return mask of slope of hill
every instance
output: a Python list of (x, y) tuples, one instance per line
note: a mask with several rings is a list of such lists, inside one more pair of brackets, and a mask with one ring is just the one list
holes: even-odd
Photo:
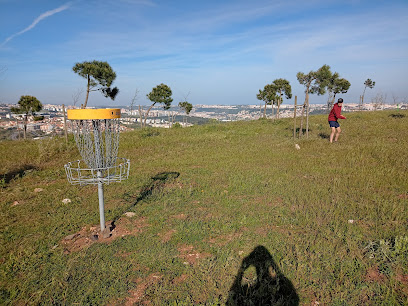
[(97, 190), (91, 186), (81, 187), (68, 185), (63, 164), (79, 158), (74, 140), (66, 144), (62, 138), (36, 141), (0, 142), (0, 173), (1, 195), (0, 304), (137, 304), (170, 305), (254, 303), (300, 304), (405, 304), (408, 298), (408, 111), (349, 113), (342, 123), (343, 132), (338, 143), (328, 144), (329, 129), (326, 116), (311, 116), (309, 139), (293, 139), (293, 120), (216, 123), (188, 128), (140, 130), (121, 134), (119, 156), (131, 159), (131, 171), (129, 180), (105, 187), (105, 206), (106, 220), (114, 223), (112, 238), (95, 237), (99, 221)]

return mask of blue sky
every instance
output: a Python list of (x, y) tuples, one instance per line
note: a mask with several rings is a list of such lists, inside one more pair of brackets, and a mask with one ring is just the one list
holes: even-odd
[[(405, 76), (408, 66), (408, 1), (328, 0), (279, 0), (275, 1), (247, 0), (166, 1), (162, 0), (0, 0), (0, 103), (17, 103), (21, 95), (34, 95), (43, 103), (72, 105), (74, 95), (86, 87), (86, 81), (71, 70), (75, 63), (94, 60), (107, 61), (118, 75), (113, 85), (121, 89), (114, 102), (97, 92), (91, 93), (88, 106), (129, 105), (136, 89), (140, 92), (136, 104), (149, 105), (146, 95), (155, 86), (163, 82), (171, 87), (175, 104), (186, 98), (191, 104), (259, 104), (256, 95), (260, 88), (278, 78), (285, 78), (291, 82), (293, 95), (298, 95), (298, 104), (304, 100), (304, 89), (296, 79), (297, 72), (309, 72), (327, 64), (351, 83), (350, 91), (342, 96), (346, 102), (356, 103), (364, 88), (363, 82), (370, 77), (377, 85), (365, 93), (367, 102), (378, 93), (387, 94), (387, 102), (393, 102), (393, 97), (408, 100), (408, 82)], [(325, 103), (327, 96), (313, 95), (310, 103)], [(81, 95), (79, 104), (85, 99), (85, 94)], [(283, 103), (293, 103), (293, 99)]]

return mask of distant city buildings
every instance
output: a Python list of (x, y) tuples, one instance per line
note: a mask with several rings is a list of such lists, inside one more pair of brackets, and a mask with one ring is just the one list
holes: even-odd
[[(261, 118), (266, 113), (267, 118), (276, 117), (276, 105), (274, 108), (274, 113), (272, 113), (272, 107), (268, 105), (265, 112), (265, 104), (257, 105), (195, 105), (187, 118), (204, 118), (208, 120), (228, 121), (249, 120), (255, 120)], [(64, 134), (64, 126), (63, 109), (62, 105), (57, 105), (45, 104), (42, 111), (37, 114), (45, 118), (40, 121), (35, 121), (31, 116), (28, 118), (27, 131), (33, 135), (39, 137), (52, 134)], [(168, 110), (158, 107), (153, 107), (145, 120), (148, 126), (168, 128), (177, 123), (184, 127), (193, 125), (186, 120), (186, 113), (178, 107), (173, 107)], [(17, 136), (23, 128), (23, 121), (22, 115), (11, 113), (10, 108), (16, 105), (2, 104), (0, 107), (0, 129), (12, 129), (13, 131), (10, 138), (17, 139)], [(144, 116), (146, 109), (142, 109), (143, 116), (140, 116), (139, 110), (131, 110), (128, 108), (121, 108), (122, 117), (121, 120), (121, 130), (131, 130), (136, 127), (140, 127), (142, 121), (144, 121)], [(390, 109), (408, 109), (408, 103), (391, 104), (380, 104), (366, 103), (361, 110), (366, 111)], [(279, 118), (286, 118), (293, 117), (294, 113), (294, 105), (286, 104), (280, 106)], [(310, 104), (310, 112), (313, 114), (328, 113), (327, 105), (317, 104)], [(358, 103), (348, 103), (343, 106), (343, 112), (360, 111)], [(297, 116), (301, 115), (303, 105), (298, 105), (296, 110)], [(75, 107), (67, 106), (68, 110)], [(67, 127), (69, 133), (69, 123)]]

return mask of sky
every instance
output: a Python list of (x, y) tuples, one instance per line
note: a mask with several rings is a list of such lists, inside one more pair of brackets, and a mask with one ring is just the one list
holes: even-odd
[[(256, 95), (264, 86), (279, 78), (287, 79), (291, 83), (293, 98), (282, 103), (293, 104), (295, 95), (299, 104), (305, 100), (304, 88), (296, 78), (296, 73), (313, 71), (325, 64), (351, 83), (350, 91), (340, 95), (346, 103), (357, 103), (364, 90), (364, 81), (369, 78), (376, 82), (375, 88), (365, 90), (365, 103), (382, 94), (388, 103), (408, 101), (408, 82), (406, 76), (408, 65), (408, 0), (308, 0), (208, 0), (204, 1), (180, 0), (0, 0), (0, 103), (17, 103), (22, 95), (33, 95), (44, 104), (61, 104), (70, 105), (83, 103), (85, 99), (86, 80), (71, 70), (76, 63), (95, 60), (108, 62), (117, 75), (113, 85), (121, 90), (114, 101), (97, 92), (91, 92), (87, 106), (112, 107), (129, 105), (134, 97), (136, 105), (151, 105), (146, 96), (157, 84), (165, 83), (173, 90), (173, 106), (185, 100), (194, 105), (205, 104), (238, 105), (259, 104)], [(327, 94), (322, 96), (312, 95), (309, 103), (327, 103)]]

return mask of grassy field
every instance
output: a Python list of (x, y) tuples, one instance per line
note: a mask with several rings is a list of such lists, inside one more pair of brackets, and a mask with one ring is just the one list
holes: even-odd
[[(216, 123), (186, 128), (140, 130), (121, 134), (119, 156), (131, 159), (131, 171), (129, 180), (105, 187), (105, 220), (115, 223), (112, 237), (95, 239), (95, 231), (99, 223), (97, 189), (91, 186), (81, 187), (69, 185), (65, 177), (64, 164), (79, 158), (74, 140), (65, 145), (64, 139), (33, 141), (0, 141), (0, 263), (0, 304), (130, 305), (135, 304), (168, 305), (235, 305), (273, 304), (282, 305), (386, 305), (408, 304), (408, 111), (381, 111), (345, 114), (348, 119), (341, 122), (343, 131), (337, 144), (328, 143), (327, 115), (311, 116), (309, 139), (293, 139), (293, 120)], [(71, 203), (63, 203), (62, 199), (70, 199)]]

